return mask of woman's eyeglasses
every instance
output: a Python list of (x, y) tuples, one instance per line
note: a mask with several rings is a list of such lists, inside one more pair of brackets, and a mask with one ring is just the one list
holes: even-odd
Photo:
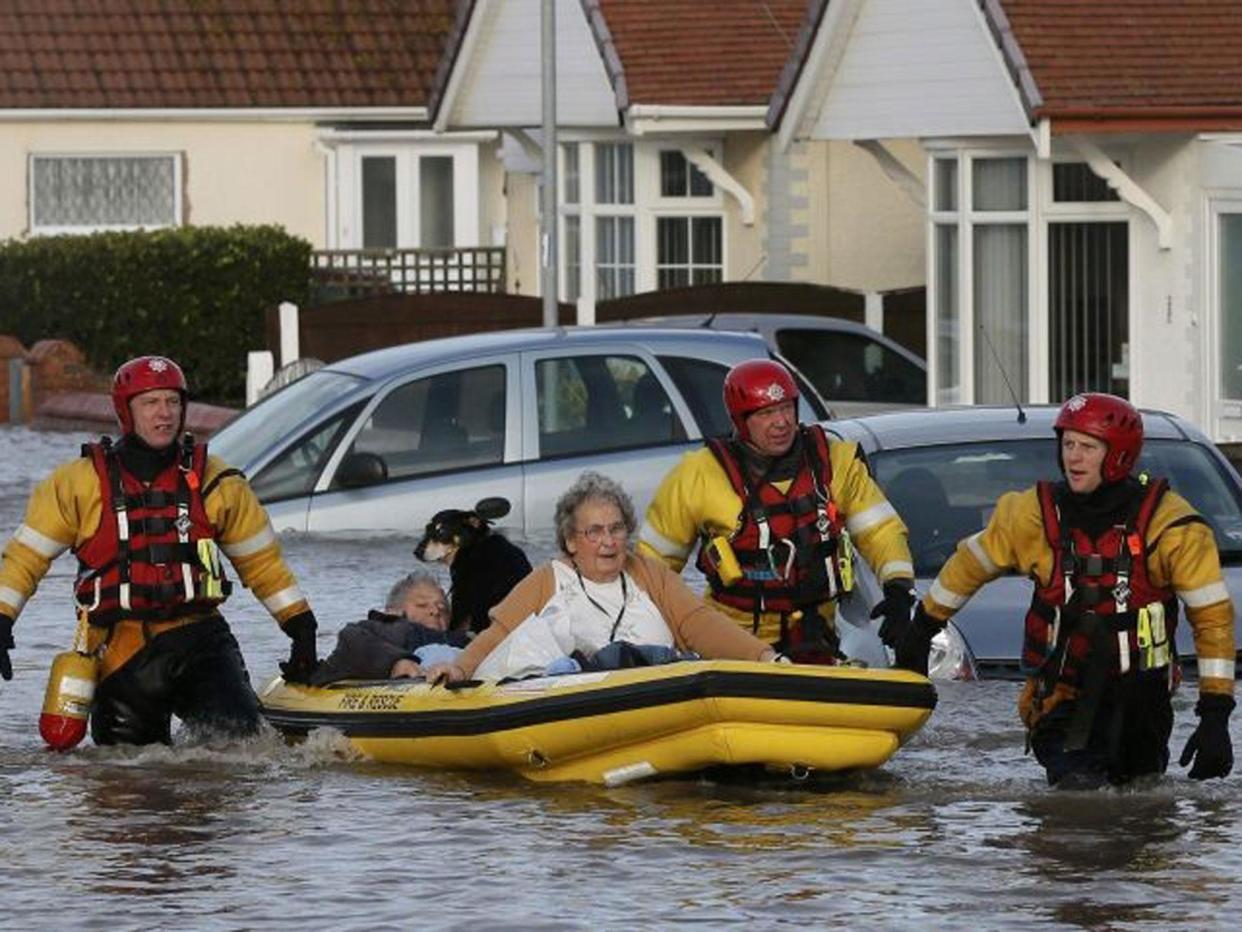
[(611, 539), (620, 539), (628, 536), (629, 530), (625, 522), (617, 522), (609, 525), (592, 525), (584, 529), (578, 529), (577, 533), (593, 543), (600, 543), (606, 536)]

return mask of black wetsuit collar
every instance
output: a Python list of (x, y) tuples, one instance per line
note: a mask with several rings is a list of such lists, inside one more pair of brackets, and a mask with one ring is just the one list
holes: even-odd
[(764, 479), (769, 482), (789, 480), (795, 477), (803, 464), (803, 440), (801, 427), (799, 428), (788, 451), (778, 457), (772, 457), (759, 453), (749, 444), (739, 440), (736, 444), (746, 476), (752, 481)]
[(179, 450), (179, 444), (174, 442), (161, 450), (154, 449), (134, 434), (126, 434), (115, 444), (114, 449), (126, 471), (145, 483), (151, 482), (162, 472), (176, 462)]
[(1145, 486), (1132, 476), (1128, 476), (1118, 482), (1101, 485), (1091, 493), (1073, 493), (1065, 482), (1058, 483), (1057, 499), (1062, 511), (1062, 519), (1065, 524), (1082, 530), (1094, 539), (1111, 527), (1126, 524), (1133, 516), (1136, 503), (1145, 494)]

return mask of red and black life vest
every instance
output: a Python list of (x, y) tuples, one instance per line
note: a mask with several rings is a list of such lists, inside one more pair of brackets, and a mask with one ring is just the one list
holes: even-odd
[[(1108, 674), (1115, 676), (1137, 668), (1138, 647), (1136, 630), (1139, 609), (1163, 602), (1168, 636), (1171, 644), (1178, 606), (1172, 589), (1152, 585), (1146, 559), (1147, 530), (1156, 508), (1168, 485), (1163, 479), (1150, 482), (1123, 525), (1114, 525), (1093, 540), (1083, 529), (1062, 527), (1055, 486), (1048, 482), (1039, 482), (1037, 490), (1045, 533), (1053, 554), (1053, 567), (1047, 586), (1038, 581), (1025, 624), (1023, 667), (1029, 672), (1041, 674), (1046, 683), (1058, 682), (1080, 687), (1089, 662), (1105, 662)], [(1106, 653), (1101, 659), (1092, 653), (1099, 648)]]
[(707, 443), (743, 504), (738, 523), (729, 540), (744, 577), (732, 586), (726, 586), (700, 546), (697, 566), (704, 574), (716, 599), (723, 604), (756, 614), (767, 611), (784, 614), (827, 602), (843, 592), (837, 557), (845, 521), (830, 495), (832, 475), (827, 439), (821, 428), (802, 426), (800, 430), (804, 459), (785, 494), (765, 478), (753, 485), (747, 478), (740, 451), (735, 449), (731, 440), (711, 439)]
[(92, 625), (108, 626), (121, 619), (158, 620), (209, 613), (229, 595), (230, 584), (224, 579), (215, 545), (205, 548), (214, 565), (207, 571), (198, 542), (214, 540), (218, 534), (206, 515), (201, 488), (207, 457), (207, 445), (190, 443), (188, 438), (174, 461), (147, 484), (126, 470), (108, 438), (83, 446), (83, 455), (90, 457), (98, 475), (102, 499), (99, 529), (76, 550), (79, 566), (74, 597)]

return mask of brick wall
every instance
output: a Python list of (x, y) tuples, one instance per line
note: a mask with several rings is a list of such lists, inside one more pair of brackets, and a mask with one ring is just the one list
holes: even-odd
[(87, 365), (84, 353), (70, 341), (56, 339), (40, 340), (27, 351), (16, 338), (0, 333), (0, 423), (10, 420), (10, 359), (20, 359), (25, 363), (26, 373), (24, 383), (28, 388), (22, 420), (28, 421), (39, 405), (51, 396), (66, 392), (108, 392), (111, 378), (92, 369)]

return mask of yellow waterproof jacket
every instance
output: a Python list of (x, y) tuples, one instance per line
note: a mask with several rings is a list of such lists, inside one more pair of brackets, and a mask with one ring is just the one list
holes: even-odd
[[(662, 559), (674, 570), (680, 572), (700, 539), (732, 534), (739, 523), (743, 504), (711, 450), (706, 447), (687, 453), (663, 479), (648, 508), (640, 534), (639, 551)], [(871, 475), (857, 445), (852, 441), (828, 440), (832, 479), (829, 495), (845, 517), (847, 529), (858, 552), (866, 559), (882, 583), (898, 578), (913, 579), (913, 569), (906, 527)], [(777, 613), (766, 613), (760, 617), (759, 638), (775, 643), (780, 637), (780, 619)], [(749, 629), (754, 622), (751, 615), (713, 601), (720, 609)], [(790, 486), (788, 481), (774, 484), (783, 492)], [(829, 604), (824, 613), (830, 618), (835, 609)]]
[[(1202, 693), (1233, 694), (1235, 646), (1233, 606), (1222, 576), (1215, 540), (1209, 527), (1200, 521), (1183, 521), (1198, 514), (1185, 499), (1170, 490), (1163, 495), (1148, 526), (1146, 544), (1148, 573), (1153, 586), (1172, 589), (1183, 604), (1193, 633)], [(961, 541), (934, 581), (923, 603), (926, 612), (942, 621), (951, 618), (983, 584), (1013, 571), (1037, 578), (1042, 586), (1049, 584), (1055, 557), (1046, 536), (1036, 488), (1002, 495), (985, 529)], [(1014, 606), (1015, 617), (1022, 617), (1026, 606)]]
[[(75, 551), (98, 531), (101, 515), (101, 496), (98, 476), (90, 459), (85, 457), (61, 465), (32, 492), (24, 522), (5, 546), (0, 564), (0, 613), (16, 618), (56, 558), (70, 548)], [(310, 608), (282, 556), (280, 543), (265, 511), (245, 478), (236, 472), (222, 475), (228, 467), (217, 458), (209, 455), (202, 481), (206, 514), (218, 533), (217, 543), (231, 561), (242, 584), (251, 589), (279, 624)], [(115, 624), (111, 638), (106, 628), (91, 627), (87, 646), (101, 655), (101, 677), (115, 671), (143, 646), (146, 636), (174, 628), (197, 619), (189, 617), (149, 623), (145, 635), (141, 621), (124, 619)]]

